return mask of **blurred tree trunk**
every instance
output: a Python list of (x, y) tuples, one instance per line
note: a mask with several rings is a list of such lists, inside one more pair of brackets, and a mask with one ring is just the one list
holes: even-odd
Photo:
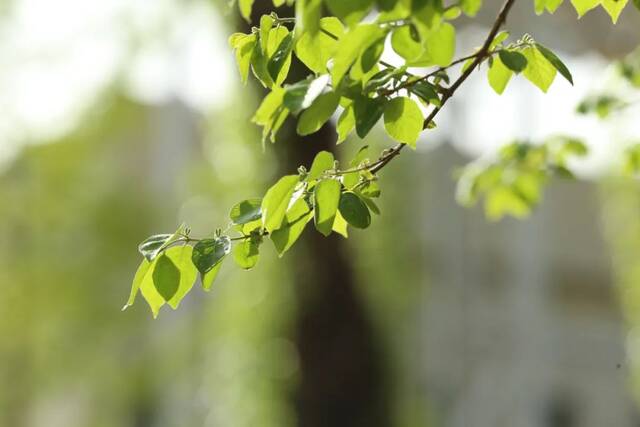
[[(327, 238), (315, 232), (306, 232), (289, 255), (294, 259), (298, 307), (294, 338), (299, 351), (301, 368), (301, 382), (294, 397), (299, 423), (303, 427), (349, 427), (370, 426), (385, 427), (390, 425), (389, 400), (386, 396), (385, 377), (378, 341), (366, 313), (364, 305), (357, 294), (353, 266), (347, 256), (347, 249), (343, 238), (334, 234)], [(319, 132), (308, 137), (299, 137), (295, 131), (295, 121), (289, 119), (280, 133), (280, 143), (268, 149), (276, 149), (284, 169), (280, 172), (291, 174), (300, 164), (309, 167), (315, 155), (321, 150), (334, 151), (336, 136), (332, 124), (325, 125)], [(261, 15), (274, 9), (271, 0), (258, 0), (254, 9), (253, 22), (258, 22)], [(306, 77), (307, 69), (294, 58), (289, 80), (296, 81)], [(278, 10), (280, 16), (293, 16), (292, 9)], [(246, 32), (249, 28), (244, 24), (242, 30)]]

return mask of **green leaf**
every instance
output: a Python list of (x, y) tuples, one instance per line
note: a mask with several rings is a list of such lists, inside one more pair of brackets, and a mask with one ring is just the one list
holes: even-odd
[(546, 10), (550, 12), (550, 13), (554, 13), (561, 4), (563, 0), (534, 0), (535, 7), (535, 11), (537, 15), (541, 14)]
[(354, 100), (354, 109), (356, 133), (360, 138), (364, 138), (370, 131), (380, 118), (384, 112), (386, 103), (384, 98), (376, 98), (374, 99), (362, 96)]
[(370, 45), (369, 47), (365, 49), (361, 57), (361, 67), (363, 73), (367, 73), (373, 69), (377, 64), (381, 57), (385, 47), (386, 36), (379, 39)]
[(614, 24), (616, 24), (621, 13), (626, 6), (629, 0), (602, 0), (602, 6), (607, 12), (610, 16)]
[[(426, 61), (429, 65), (434, 64), (440, 66), (448, 66), (452, 61), (455, 53), (456, 39), (456, 34), (455, 27), (448, 23), (442, 23), (436, 30), (432, 31), (424, 41), (426, 53), (428, 54), (429, 59)], [(419, 65), (421, 61), (419, 59), (416, 65)]]
[(192, 259), (193, 264), (202, 275), (204, 275), (216, 266), (231, 250), (231, 243), (229, 237), (225, 236), (222, 236), (218, 238), (200, 240), (193, 248)]
[(332, 230), (333, 231), (341, 235), (346, 238), (348, 238), (348, 224), (344, 218), (343, 218), (338, 209), (335, 217), (333, 225)]
[(151, 236), (140, 244), (138, 248), (139, 252), (149, 261), (153, 260), (159, 253), (172, 243), (179, 239), (185, 228), (185, 224), (181, 224), (173, 234), (162, 234)]
[(418, 105), (411, 99), (404, 97), (397, 97), (388, 102), (384, 111), (384, 123), (386, 131), (390, 136), (398, 141), (406, 144), (415, 149), (416, 143), (423, 128), (424, 117)]
[(319, 97), (330, 82), (330, 75), (322, 75), (312, 80), (307, 79), (285, 87), (285, 91), (283, 101), (285, 107), (294, 113), (297, 113), (302, 110), (309, 108), (315, 100)]
[(293, 47), (293, 35), (285, 26), (279, 26), (270, 30), (267, 48), (267, 53), (265, 57), (267, 59), (266, 68), (275, 85), (280, 86), (287, 77), (291, 62), (291, 54)]
[(412, 62), (419, 59), (423, 54), (425, 50), (419, 38), (414, 37), (409, 26), (403, 26), (394, 30), (391, 37), (391, 46), (394, 51), (408, 62)]
[(369, 227), (371, 220), (369, 210), (364, 202), (356, 195), (350, 192), (345, 192), (340, 196), (339, 209), (340, 213), (347, 223), (356, 228), (363, 229)]
[(526, 68), (523, 72), (523, 75), (530, 81), (544, 92), (546, 93), (555, 78), (557, 72), (555, 68), (543, 55), (537, 48), (528, 47), (522, 50), (523, 55), (527, 58), (528, 64)]
[[(293, 47), (293, 33), (288, 33), (279, 44), (273, 55), (269, 58), (268, 69), (273, 80), (278, 84), (285, 80), (288, 70), (288, 65), (285, 69), (285, 64), (291, 61), (291, 54)], [(284, 78), (280, 76), (281, 72), (285, 70)]]
[(256, 42), (252, 51), (251, 62), (251, 68), (255, 77), (260, 81), (263, 86), (267, 88), (271, 88), (274, 86), (274, 82), (268, 70), (268, 64), (269, 60), (268, 56), (264, 53), (260, 45)]
[(571, 2), (577, 12), (579, 17), (582, 17), (585, 13), (594, 8), (598, 6), (603, 0), (571, 0)]
[(138, 247), (138, 251), (149, 261), (153, 260), (165, 245), (169, 243), (170, 240), (173, 236), (173, 234), (158, 234), (150, 237), (144, 240)]
[(252, 119), (253, 122), (263, 127), (263, 141), (265, 141), (268, 136), (271, 135), (271, 140), (274, 141), (275, 135), (289, 113), (288, 109), (284, 107), (283, 102), (285, 92), (283, 88), (274, 87), (272, 91), (264, 98), (260, 106)]
[[(173, 309), (177, 309), (181, 301), (188, 293), (192, 288), (195, 282), (197, 275), (197, 271), (192, 261), (193, 248), (187, 245), (183, 245), (170, 248), (166, 251), (164, 256), (170, 259), (172, 263), (179, 271), (179, 282), (178, 287), (170, 299), (166, 300)], [(165, 297), (170, 293), (168, 292)]]
[(481, 7), (482, 3), (482, 0), (461, 0), (460, 6), (462, 10), (466, 15), (471, 16), (475, 16)]
[(257, 263), (259, 258), (259, 243), (252, 238), (249, 238), (237, 244), (233, 250), (233, 254), (234, 260), (239, 267), (246, 270), (252, 269)]
[(252, 7), (254, 2), (254, 0), (239, 0), (239, 6), (241, 14), (247, 22), (250, 22), (251, 18)]
[(134, 304), (137, 295), (139, 291), (140, 286), (151, 265), (151, 264), (147, 259), (143, 259), (136, 272), (133, 280), (131, 288), (130, 295), (127, 302), (122, 309), (123, 311), (128, 307)]
[(365, 17), (373, 5), (373, 0), (325, 0), (325, 3), (331, 14), (337, 17), (350, 26), (357, 24)]
[(269, 34), (272, 28), (274, 23), (273, 18), (269, 15), (263, 15), (260, 20), (260, 42), (262, 50), (265, 55), (268, 55), (268, 48)]
[[(384, 32), (379, 26), (371, 24), (365, 24), (356, 27), (347, 33), (340, 39), (333, 61), (333, 66), (331, 73), (334, 88), (338, 88), (342, 79), (349, 69), (356, 61), (363, 51), (365, 49), (384, 35)], [(343, 0), (338, 0), (339, 2), (350, 3)]]
[(308, 33), (311, 36), (316, 36), (320, 28), (320, 21), (322, 14), (322, 0), (297, 0), (295, 5), (296, 23), (296, 31), (300, 34)]
[(340, 95), (334, 92), (329, 92), (319, 96), (308, 109), (304, 111), (301, 115), (297, 125), (297, 133), (300, 135), (308, 135), (316, 132), (329, 120), (339, 104), (340, 99)]
[(320, 181), (316, 186), (314, 193), (314, 217), (316, 229), (322, 234), (327, 236), (331, 233), (340, 198), (341, 188), (341, 184), (336, 180), (329, 179)]
[(636, 8), (636, 9), (640, 10), (640, 0), (633, 0), (633, 3)]
[(158, 258), (153, 274), (153, 278), (154, 284), (159, 294), (168, 302), (177, 292), (180, 282), (180, 271), (165, 253)]
[(516, 73), (522, 72), (527, 66), (527, 60), (525, 56), (521, 53), (516, 51), (504, 50), (500, 50), (498, 53), (499, 58), (504, 65), (508, 68)]
[(229, 216), (233, 224), (238, 225), (246, 224), (257, 220), (261, 219), (261, 207), (262, 199), (248, 199), (236, 204), (230, 211)]
[(509, 214), (517, 218), (522, 218), (526, 216), (530, 213), (530, 208), (528, 204), (509, 188), (505, 186), (500, 186), (488, 192), (485, 204), (485, 212), (487, 217), (491, 220), (495, 221), (501, 219), (504, 215)]
[(191, 256), (192, 248), (186, 245), (169, 248), (160, 256), (155, 259), (149, 266), (140, 284), (140, 290), (143, 296), (151, 308), (154, 318), (157, 317), (160, 308), (167, 302), (175, 309), (184, 296), (189, 292), (193, 285), (197, 274), (195, 268), (191, 262)]
[(153, 273), (158, 261), (159, 257), (151, 263), (140, 284), (140, 292), (150, 307), (154, 318), (158, 316), (160, 308), (165, 304), (165, 300), (156, 288), (153, 278)]
[(349, 104), (344, 110), (340, 116), (337, 123), (337, 127), (338, 137), (337, 144), (344, 142), (355, 127), (355, 116), (353, 104)]
[[(295, 49), (296, 56), (312, 71), (318, 74), (328, 73), (327, 65), (329, 61), (334, 55), (338, 46), (338, 41), (323, 32), (313, 35), (306, 31), (300, 38), (296, 44)], [(344, 28), (341, 22), (335, 17), (329, 17), (320, 19), (320, 28), (338, 38), (342, 37), (344, 33)]]
[(223, 263), (224, 258), (219, 262), (210, 270), (202, 276), (202, 285), (204, 290), (208, 292), (211, 288), (216, 278)]
[(421, 81), (414, 84), (410, 87), (410, 91), (421, 99), (426, 105), (431, 104), (439, 107), (442, 105), (439, 97), (433, 85), (426, 81)]
[(501, 95), (504, 91), (511, 78), (513, 75), (513, 71), (506, 67), (503, 63), (499, 57), (494, 58), (488, 71), (488, 80), (490, 85), (497, 94)]
[(318, 179), (325, 171), (333, 169), (334, 165), (334, 156), (331, 152), (325, 151), (320, 151), (315, 157), (306, 180), (310, 181)]
[(270, 233), (277, 229), (281, 226), (292, 196), (299, 181), (298, 175), (290, 175), (283, 177), (267, 191), (262, 203), (263, 224), (266, 229)]
[(269, 235), (280, 257), (293, 246), (304, 230), (305, 227), (313, 215), (313, 213), (309, 208), (305, 200), (301, 198), (295, 202), (286, 214), (283, 226)]
[[(563, 77), (573, 85), (573, 79), (571, 74), (569, 70), (563, 62), (551, 51), (542, 45), (538, 43), (534, 44), (538, 50), (553, 66)], [(619, 0), (617, 1), (623, 1)]]
[(256, 34), (251, 34), (249, 35), (240, 33), (236, 33), (230, 37), (230, 43), (235, 50), (235, 54), (242, 83), (246, 84), (250, 68), (253, 51), (257, 42)]

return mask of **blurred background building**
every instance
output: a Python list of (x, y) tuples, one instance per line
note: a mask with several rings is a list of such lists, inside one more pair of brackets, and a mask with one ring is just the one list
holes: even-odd
[[(334, 147), (331, 127), (300, 142), (286, 130), (279, 144), (262, 151), (257, 128), (247, 125), (262, 93), (254, 86), (241, 87), (225, 37), (243, 25), (227, 3), (202, 0), (119, 0), (87, 1), (6, 0), (0, 8), (0, 252), (0, 427), (227, 426), (590, 427), (640, 425), (638, 406), (640, 282), (640, 193), (635, 183), (612, 177), (622, 148), (639, 133), (636, 111), (606, 123), (574, 115), (574, 107), (585, 94), (608, 82), (607, 62), (636, 48), (640, 35), (635, 12), (627, 9), (616, 28), (598, 10), (577, 21), (568, 3), (556, 15), (534, 19), (532, 2), (519, 1), (508, 25), (557, 49), (573, 71), (576, 87), (557, 81), (546, 96), (516, 79), (500, 98), (484, 82), (484, 72), (476, 73), (438, 121), (438, 129), (425, 135), (417, 153), (405, 154), (384, 170), (382, 212), (367, 232), (354, 232), (348, 241), (305, 233), (295, 252), (280, 260), (267, 249), (255, 270), (245, 273), (226, 265), (210, 295), (195, 288), (177, 312), (165, 310), (155, 322), (142, 301), (120, 313), (138, 258), (135, 245), (149, 234), (170, 230), (184, 220), (201, 236), (225, 220), (229, 207), (238, 200), (261, 194), (279, 173), (294, 169), (322, 147)], [(517, 137), (536, 140), (558, 132), (586, 138), (594, 155), (574, 167), (584, 181), (552, 183), (542, 205), (528, 221), (487, 222), (480, 209), (465, 209), (455, 204), (455, 169)], [(478, 45), (486, 29), (461, 20), (460, 53)], [(490, 23), (498, 4), (489, 0), (480, 19)], [(389, 144), (380, 131), (367, 142), (381, 148)], [(350, 154), (361, 146), (354, 139), (340, 148)]]

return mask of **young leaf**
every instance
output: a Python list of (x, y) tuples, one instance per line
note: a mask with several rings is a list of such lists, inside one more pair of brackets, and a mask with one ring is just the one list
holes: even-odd
[(433, 85), (426, 81), (421, 81), (414, 84), (410, 87), (410, 91), (421, 99), (426, 104), (431, 104), (440, 107), (441, 105), (441, 101)]
[[(296, 56), (312, 71), (318, 74), (328, 73), (327, 65), (329, 61), (334, 55), (338, 46), (338, 41), (328, 35), (324, 32), (320, 32), (315, 35), (305, 32), (296, 43), (295, 48)], [(344, 35), (344, 28), (341, 22), (335, 17), (328, 17), (320, 19), (320, 29), (323, 30), (339, 39)]]
[(455, 27), (448, 23), (443, 23), (434, 30), (431, 31), (424, 41), (425, 50), (429, 58), (423, 61), (418, 60), (415, 65), (418, 66), (422, 62), (429, 65), (448, 66), (452, 61), (455, 53), (456, 39), (456, 34)]
[(235, 54), (242, 83), (246, 84), (251, 63), (253, 52), (257, 42), (256, 34), (251, 34), (249, 35), (240, 33), (236, 33), (230, 37), (230, 43), (235, 50)]
[(354, 102), (354, 109), (356, 133), (360, 138), (364, 138), (378, 121), (384, 112), (385, 108), (385, 99), (380, 97), (374, 99), (362, 96), (359, 96)]
[(315, 100), (319, 97), (330, 82), (330, 75), (322, 75), (312, 80), (304, 80), (285, 87), (283, 102), (285, 107), (294, 113), (297, 113), (302, 110), (309, 108)]
[(409, 63), (416, 61), (423, 55), (425, 49), (419, 38), (413, 37), (410, 26), (403, 26), (394, 30), (391, 37), (391, 43), (392, 49)]
[(415, 149), (417, 140), (423, 128), (424, 117), (418, 105), (411, 99), (404, 97), (397, 97), (388, 102), (384, 111), (384, 123), (386, 131), (390, 136), (398, 141), (406, 144)]
[(325, 151), (320, 151), (315, 157), (311, 166), (307, 179), (309, 181), (318, 179), (324, 172), (333, 168), (334, 166), (334, 156), (331, 152)]
[(297, 125), (297, 133), (300, 135), (308, 135), (316, 132), (329, 120), (339, 104), (340, 99), (340, 95), (334, 92), (329, 92), (319, 96), (308, 109), (304, 111), (301, 115)]
[(369, 47), (365, 49), (361, 57), (361, 67), (363, 73), (367, 73), (373, 69), (380, 59), (385, 47), (386, 36), (385, 36), (372, 43)]
[(527, 60), (525, 56), (521, 53), (517, 51), (504, 50), (500, 50), (498, 53), (499, 58), (504, 65), (508, 68), (516, 73), (522, 72), (527, 66)]
[(254, 2), (254, 0), (239, 0), (239, 6), (241, 14), (245, 19), (248, 22), (250, 22), (251, 18), (252, 7)]
[(245, 224), (261, 219), (261, 207), (262, 199), (248, 199), (237, 204), (230, 210), (229, 217), (234, 225), (239, 225)]
[(339, 210), (337, 210), (332, 229), (335, 232), (343, 236), (344, 238), (348, 238), (348, 225), (345, 219), (341, 215)]
[(331, 233), (340, 198), (341, 186), (340, 181), (330, 179), (320, 181), (316, 186), (314, 193), (314, 217), (316, 229), (322, 234), (327, 236)]
[(307, 33), (314, 38), (317, 35), (320, 28), (320, 21), (322, 14), (322, 0), (298, 0), (295, 5), (296, 7), (296, 30), (302, 34)]
[(267, 47), (267, 54), (265, 57), (267, 61), (266, 68), (271, 78), (276, 86), (280, 86), (287, 77), (291, 62), (291, 54), (293, 47), (293, 35), (285, 26), (278, 26), (270, 31)]
[(340, 196), (339, 209), (340, 213), (346, 222), (356, 228), (363, 229), (369, 227), (371, 220), (369, 210), (366, 205), (358, 196), (351, 192), (345, 192)]
[(555, 78), (557, 72), (555, 68), (544, 56), (537, 48), (532, 47), (528, 47), (522, 50), (523, 55), (527, 58), (528, 64), (526, 68), (523, 72), (523, 75), (530, 81), (544, 92), (546, 93)]
[(373, 5), (373, 0), (325, 0), (325, 3), (331, 14), (337, 17), (350, 26), (357, 24), (361, 19), (365, 17)]
[(220, 236), (222, 237), (211, 239), (204, 239), (200, 241), (193, 247), (192, 258), (193, 264), (202, 275), (204, 275), (216, 266), (230, 252), (231, 244), (229, 237), (225, 236)]
[[(356, 27), (344, 35), (339, 42), (336, 53), (333, 59), (333, 66), (331, 73), (334, 88), (338, 88), (342, 79), (351, 66), (354, 64), (363, 51), (375, 41), (383, 36), (384, 32), (379, 26), (371, 24), (364, 24)], [(342, 0), (336, 0), (340, 2), (349, 3)]]
[[(269, 74), (276, 83), (279, 84), (285, 79), (288, 72), (288, 66), (285, 68), (286, 63), (291, 61), (291, 54), (293, 47), (293, 33), (288, 33), (280, 42), (277, 48), (269, 60), (268, 65)], [(284, 77), (280, 73), (284, 71)]]
[(472, 17), (475, 16), (481, 7), (482, 3), (482, 0), (461, 0), (460, 6), (463, 12), (467, 15)]
[(269, 235), (280, 257), (282, 257), (286, 251), (290, 249), (303, 232), (306, 225), (314, 214), (309, 208), (305, 200), (301, 198), (297, 200), (287, 212), (282, 226)]
[(272, 28), (274, 23), (273, 18), (269, 15), (263, 15), (260, 20), (260, 42), (262, 50), (265, 55), (268, 55), (268, 48), (269, 34)]
[(197, 275), (197, 271), (192, 261), (193, 248), (188, 245), (183, 245), (170, 248), (164, 254), (172, 263), (179, 272), (179, 280), (178, 287), (170, 299), (166, 300), (173, 309), (177, 309), (182, 299), (184, 298), (194, 285)]
[(224, 258), (219, 262), (210, 270), (206, 274), (202, 275), (201, 282), (202, 280), (202, 286), (204, 290), (208, 292), (211, 288), (216, 278), (223, 263)]
[(290, 201), (296, 187), (299, 182), (299, 178), (296, 174), (282, 177), (282, 178), (268, 190), (262, 202), (263, 224), (266, 229), (270, 233), (279, 228), (282, 223)]
[(237, 244), (233, 250), (233, 254), (234, 260), (239, 267), (246, 270), (252, 269), (257, 263), (259, 258), (259, 243), (253, 239), (249, 238)]
[(180, 271), (166, 254), (162, 254), (158, 259), (153, 274), (153, 281), (157, 291), (163, 297), (165, 301), (169, 301), (177, 292), (180, 282)]
[(616, 24), (621, 13), (627, 4), (629, 0), (602, 0), (602, 6), (610, 16), (614, 24)]
[(150, 263), (147, 259), (143, 259), (136, 272), (132, 284), (130, 294), (126, 304), (122, 308), (123, 311), (128, 307), (133, 305), (141, 284), (150, 267)]
[(603, 0), (570, 0), (575, 9), (578, 14), (578, 17), (582, 17), (585, 13), (594, 8), (598, 6)]
[(538, 50), (554, 67), (563, 77), (573, 85), (573, 79), (571, 74), (569, 70), (563, 62), (551, 51), (542, 45), (538, 43), (534, 44)]
[(344, 110), (340, 116), (337, 123), (337, 127), (338, 137), (337, 144), (344, 142), (355, 127), (355, 116), (353, 104), (349, 104)]
[(171, 234), (158, 234), (150, 237), (144, 240), (138, 247), (138, 251), (149, 261), (153, 260), (164, 246), (169, 242), (173, 235)]
[(513, 71), (512, 71), (504, 65), (500, 57), (496, 57), (498, 58), (494, 58), (488, 71), (488, 80), (491, 87), (497, 94), (501, 95), (504, 91), (508, 83), (513, 75)]
[(160, 308), (165, 304), (165, 300), (162, 295), (158, 291), (154, 283), (153, 274), (159, 258), (155, 258), (149, 267), (140, 284), (140, 292), (150, 307), (154, 318), (157, 318)]

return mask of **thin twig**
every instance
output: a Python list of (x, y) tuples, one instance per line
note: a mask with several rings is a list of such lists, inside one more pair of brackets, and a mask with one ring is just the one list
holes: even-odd
[[(480, 64), (484, 60), (488, 57), (491, 45), (501, 27), (505, 22), (509, 12), (516, 0), (506, 0), (499, 12), (489, 33), (484, 43), (480, 49), (475, 55), (475, 58), (469, 67), (465, 69), (458, 79), (450, 86), (443, 96), (439, 107), (435, 107), (424, 121), (422, 129), (426, 129), (432, 122), (447, 101), (452, 97), (455, 92), (466, 80), (471, 74)], [(395, 157), (399, 154), (405, 146), (405, 144), (397, 144), (378, 159), (369, 170), (371, 173), (375, 174), (383, 168)]]

